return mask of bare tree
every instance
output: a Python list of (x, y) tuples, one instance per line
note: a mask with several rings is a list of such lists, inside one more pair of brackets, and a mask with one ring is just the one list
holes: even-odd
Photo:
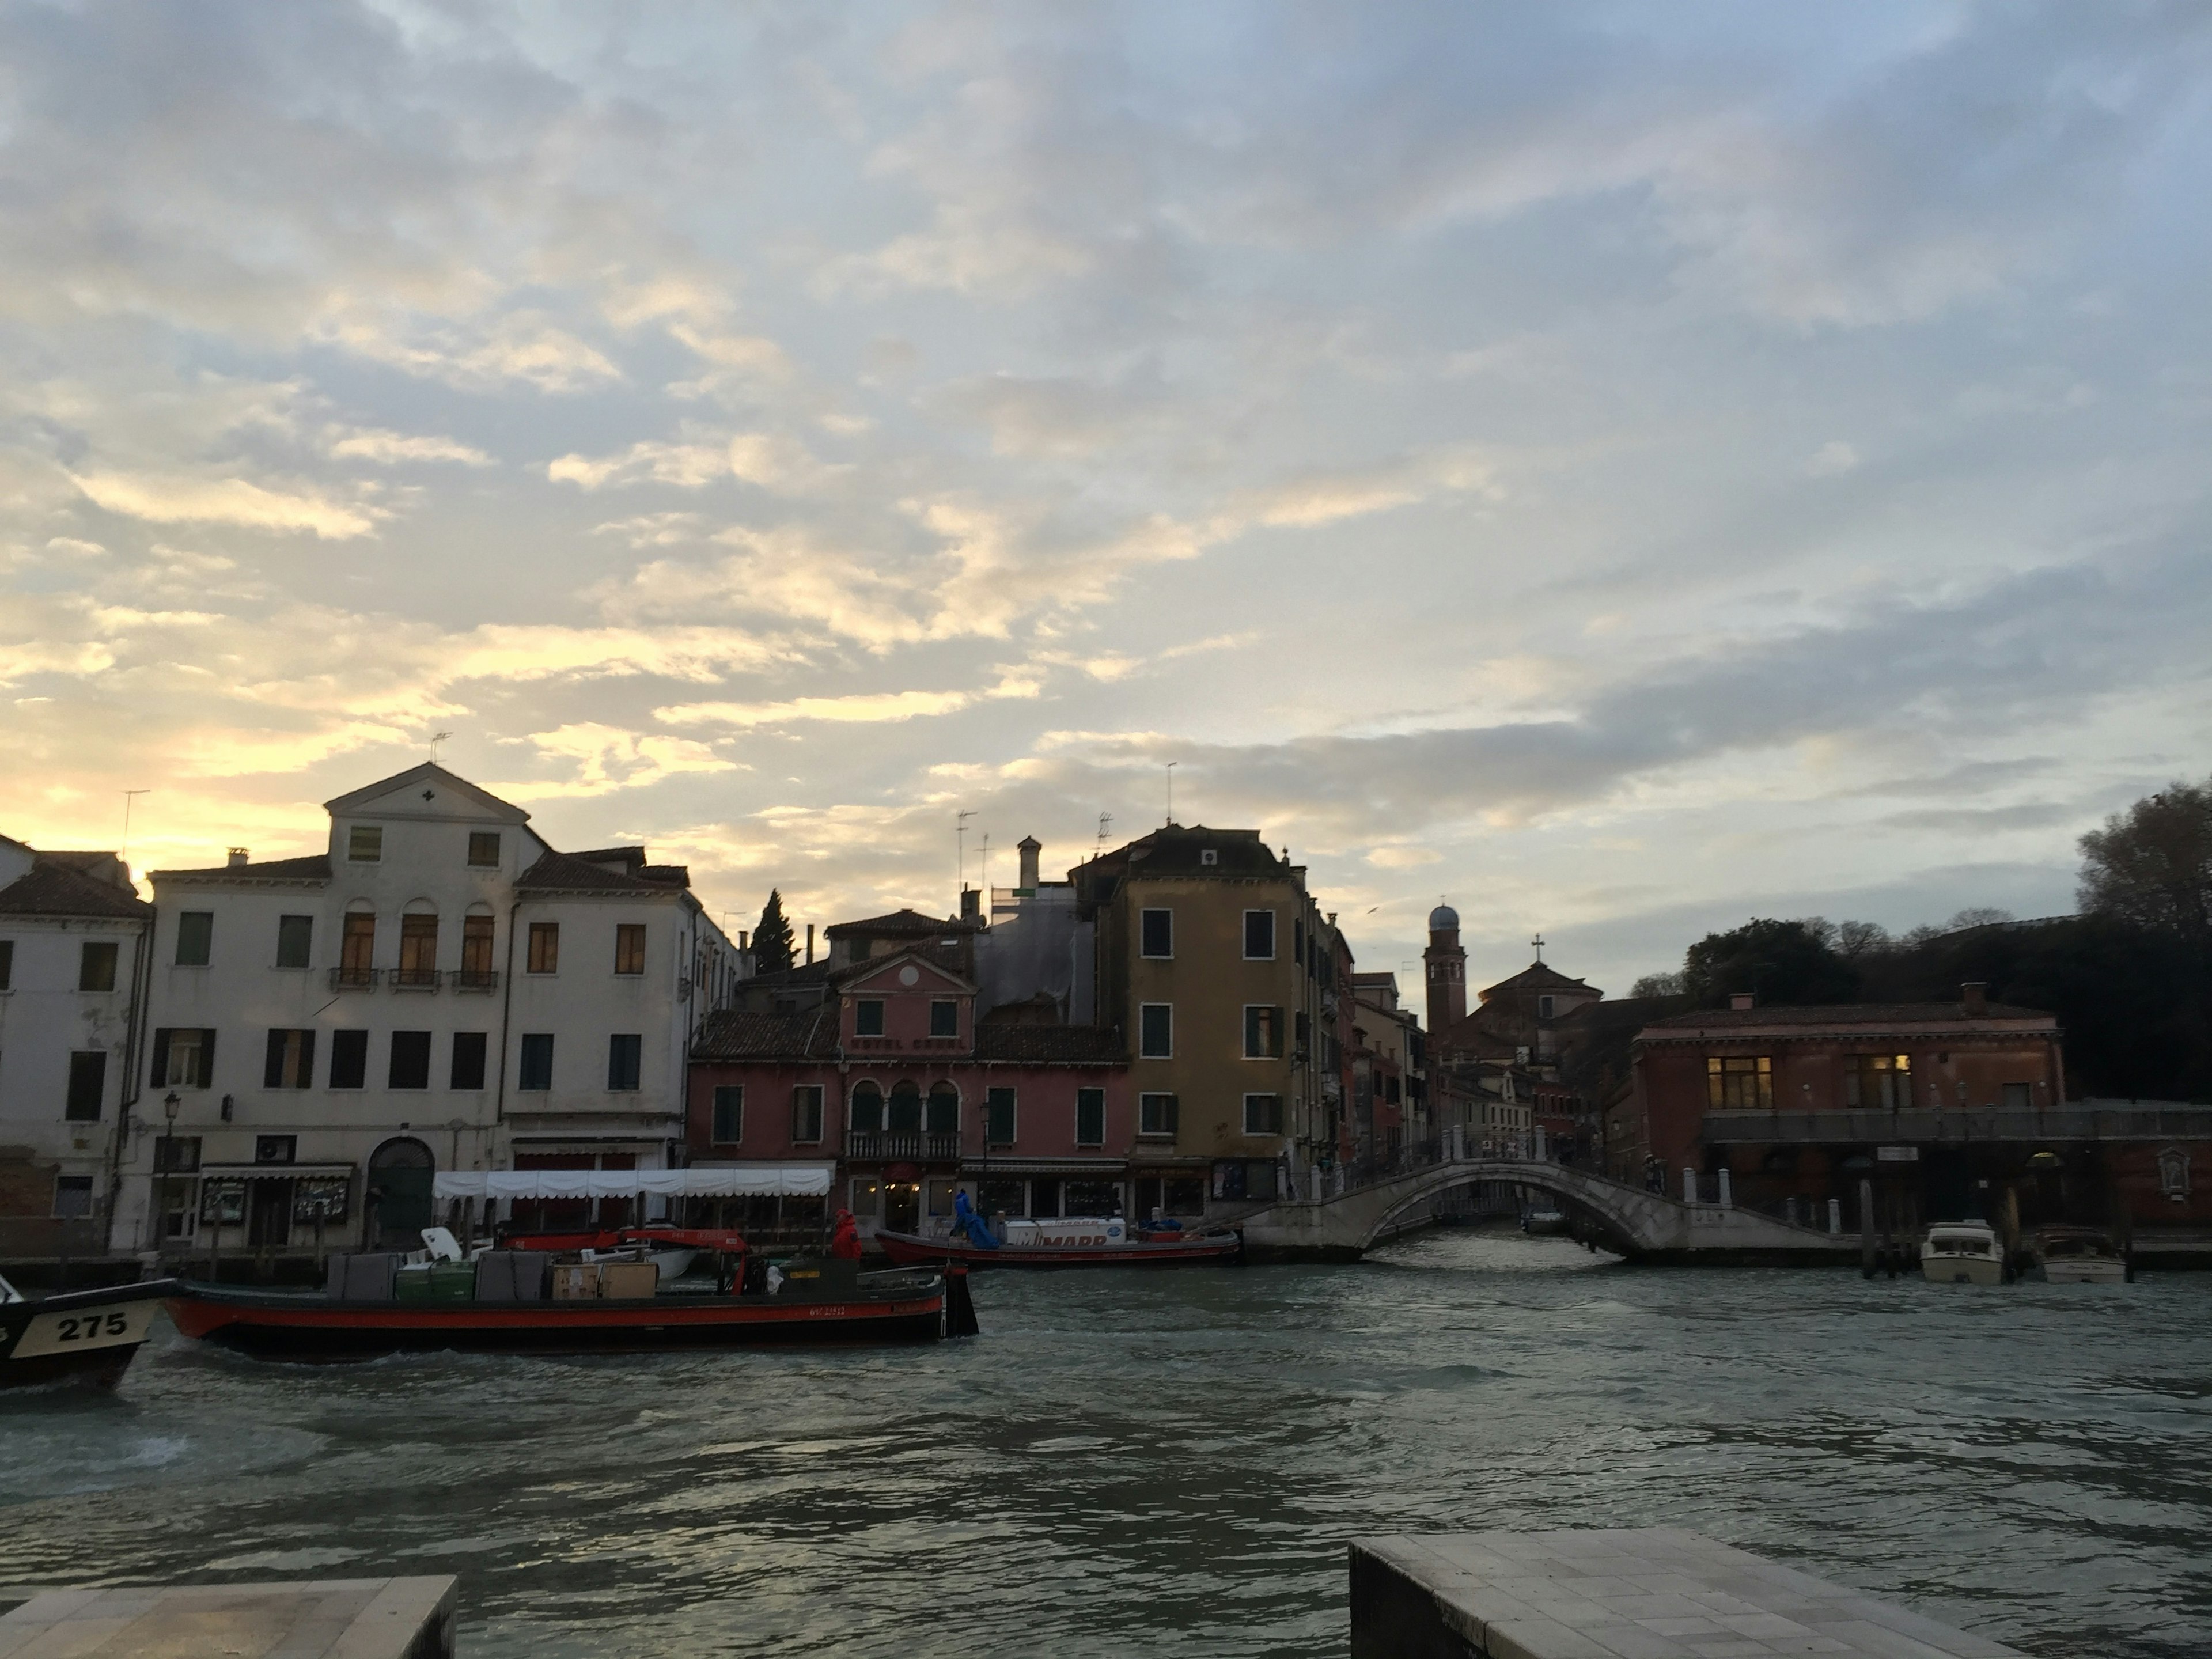
[(2179, 781), (2136, 803), (2126, 813), (2109, 817), (2104, 829), (2084, 835), (2079, 844), (2084, 860), (2076, 897), (2082, 911), (2179, 933), (2201, 951), (2212, 951), (2212, 777), (2198, 787)]

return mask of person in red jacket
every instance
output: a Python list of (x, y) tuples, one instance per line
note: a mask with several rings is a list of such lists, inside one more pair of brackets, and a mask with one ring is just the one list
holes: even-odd
[(849, 1211), (840, 1209), (835, 1218), (829, 1254), (836, 1258), (857, 1261), (862, 1256), (862, 1246), (857, 1233), (854, 1218)]

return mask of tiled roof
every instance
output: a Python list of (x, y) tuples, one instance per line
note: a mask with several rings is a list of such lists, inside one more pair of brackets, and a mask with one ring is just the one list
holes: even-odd
[(908, 936), (926, 937), (976, 931), (981, 925), (979, 921), (959, 918), (933, 918), (907, 907), (874, 918), (833, 924), (826, 929), (826, 938)]
[(983, 1024), (977, 1025), (975, 1054), (977, 1060), (1036, 1063), (1115, 1063), (1127, 1058), (1117, 1030), (1088, 1025), (1053, 1026)]
[(0, 891), (0, 914), (65, 917), (109, 917), (137, 920), (149, 915), (152, 908), (128, 890), (87, 876), (67, 865), (41, 860), (28, 872)]
[(1783, 1026), (1854, 1028), (1929, 1025), (1968, 1026), (1990, 1019), (2056, 1022), (2050, 1012), (1992, 1002), (1972, 1012), (1961, 1002), (1899, 1004), (1787, 1005), (1695, 1011), (1650, 1021), (1643, 1030), (1661, 1034)]
[(331, 862), (326, 854), (204, 868), (149, 872), (149, 878), (157, 881), (179, 878), (202, 879), (226, 878), (247, 880), (267, 878), (289, 879), (329, 879), (331, 874)]
[(1570, 977), (1539, 961), (1522, 971), (1480, 991), (1479, 995), (1486, 1000), (1500, 992), (1513, 990), (1534, 990), (1562, 989), (1591, 991), (1595, 989), (1583, 981)]
[(768, 1014), (725, 1011), (708, 1016), (692, 1052), (695, 1059), (705, 1060), (835, 1060), (837, 1057), (838, 1022), (834, 1010), (827, 1007), (800, 1013)]
[[(543, 891), (586, 891), (598, 892), (667, 890), (671, 886), (688, 886), (688, 873), (680, 879), (643, 878), (549, 849), (516, 881), (517, 889)], [(659, 866), (680, 872), (684, 866)]]
[[(1121, 866), (1131, 878), (1189, 875), (1218, 878), (1261, 876), (1286, 877), (1291, 867), (1261, 841), (1258, 831), (1170, 824), (1154, 831), (1093, 862), (1108, 873)], [(1204, 854), (1213, 853), (1214, 862), (1206, 862)]]

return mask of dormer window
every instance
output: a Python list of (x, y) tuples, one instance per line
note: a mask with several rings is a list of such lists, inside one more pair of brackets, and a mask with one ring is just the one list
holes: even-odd
[(859, 1036), (882, 1036), (884, 1032), (884, 1002), (880, 999), (859, 999), (855, 1004), (855, 1035)]
[(958, 1036), (958, 1005), (956, 1000), (942, 999), (931, 1001), (929, 1034), (934, 1038), (951, 1038)]
[(349, 827), (347, 857), (349, 862), (380, 862), (382, 841), (382, 826), (357, 824)]

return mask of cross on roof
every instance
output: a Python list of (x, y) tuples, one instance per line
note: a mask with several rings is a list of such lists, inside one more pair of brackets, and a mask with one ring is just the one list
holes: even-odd
[(1531, 939), (1531, 944), (1535, 952), (1535, 958), (1538, 963), (1542, 963), (1542, 951), (1545, 942), (1540, 932)]

